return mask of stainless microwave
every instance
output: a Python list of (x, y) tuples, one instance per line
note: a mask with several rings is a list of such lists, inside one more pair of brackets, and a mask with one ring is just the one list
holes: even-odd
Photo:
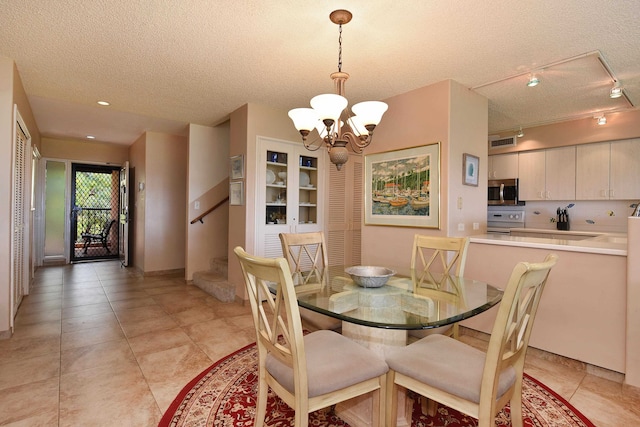
[(512, 179), (496, 179), (488, 181), (488, 205), (500, 205), (509, 206), (522, 204), (518, 197), (518, 178)]

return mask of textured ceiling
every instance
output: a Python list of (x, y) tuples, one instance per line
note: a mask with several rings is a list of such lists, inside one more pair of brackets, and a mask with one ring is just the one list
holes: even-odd
[[(450, 78), (490, 98), (489, 130), (494, 133), (624, 108), (640, 104), (640, 2), (634, 0), (605, 2), (589, 0), (464, 0), (452, 2), (429, 0), (351, 0), (347, 1), (253, 0), (149, 0), (142, 2), (127, 0), (80, 1), (0, 0), (0, 54), (15, 60), (43, 136), (81, 138), (92, 133), (99, 141), (130, 144), (145, 130), (182, 133), (187, 123), (214, 125), (225, 119), (230, 112), (248, 102), (270, 105), (284, 110), (307, 105), (312, 96), (334, 90), (328, 74), (337, 70), (337, 28), (327, 17), (333, 9), (348, 8), (355, 17), (343, 30), (343, 70), (351, 75), (346, 88), (350, 103), (371, 99), (383, 99)], [(599, 55), (624, 87), (626, 98), (611, 100), (607, 95), (612, 81), (598, 60)], [(539, 70), (542, 83), (535, 88), (525, 88), (528, 72)], [(97, 107), (96, 100), (110, 100), (111, 107)]]

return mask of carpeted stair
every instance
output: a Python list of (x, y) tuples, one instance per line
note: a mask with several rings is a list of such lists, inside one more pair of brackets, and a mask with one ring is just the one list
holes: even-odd
[(235, 299), (235, 286), (227, 281), (228, 273), (228, 260), (226, 256), (219, 258), (215, 258), (210, 260), (210, 270), (204, 271), (198, 271), (193, 274), (193, 284), (223, 302), (233, 302)]

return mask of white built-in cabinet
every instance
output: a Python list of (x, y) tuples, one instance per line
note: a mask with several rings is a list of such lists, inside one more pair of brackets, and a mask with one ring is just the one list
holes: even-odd
[(350, 155), (347, 163), (343, 165), (339, 172), (334, 165), (328, 166), (329, 184), (329, 191), (327, 215), (327, 227), (326, 240), (328, 248), (329, 265), (359, 265), (361, 261), (361, 227), (363, 215), (364, 173), (363, 157), (359, 155)]
[(282, 256), (279, 233), (294, 233), (318, 231), (322, 230), (324, 218), (325, 162), (327, 155), (325, 150), (309, 151), (300, 143), (279, 140), (258, 136), (257, 141), (257, 164), (255, 216), (256, 226), (255, 254), (272, 258)]
[(518, 178), (518, 153), (509, 153), (507, 154), (501, 154), (488, 156), (488, 179), (507, 179)]
[(627, 200), (640, 198), (640, 138), (627, 140), (581, 145), (577, 147), (576, 156), (576, 200)]
[(518, 159), (519, 199), (524, 201), (547, 200), (575, 200), (576, 168), (576, 146), (570, 146), (543, 150), (520, 152)]

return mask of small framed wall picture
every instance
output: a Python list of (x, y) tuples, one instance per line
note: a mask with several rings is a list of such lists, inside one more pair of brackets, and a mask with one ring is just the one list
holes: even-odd
[(240, 179), (244, 179), (244, 155), (238, 155), (230, 157), (230, 180)]
[(244, 205), (244, 181), (233, 181), (228, 185), (230, 185), (229, 192), (229, 201), (230, 205)]
[(478, 186), (479, 166), (479, 157), (470, 154), (464, 153), (463, 156), (463, 184), (471, 186)]

